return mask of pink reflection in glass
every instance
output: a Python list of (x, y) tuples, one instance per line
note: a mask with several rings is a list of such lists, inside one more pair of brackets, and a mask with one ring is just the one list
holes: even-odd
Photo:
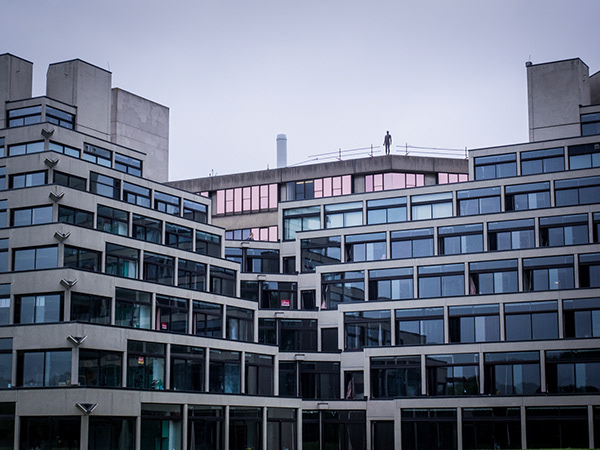
[(459, 174), (459, 182), (464, 182), (468, 181), (468, 174)]
[(366, 175), (365, 178), (365, 191), (368, 192), (373, 192), (373, 175)]
[(235, 188), (234, 193), (234, 212), (238, 213), (242, 211), (242, 188)]
[(269, 241), (276, 242), (278, 239), (277, 233), (278, 229), (277, 226), (270, 226), (269, 229)]
[(344, 195), (351, 194), (352, 192), (352, 179), (351, 175), (344, 175), (342, 178), (342, 192)]
[(332, 181), (330, 177), (326, 177), (328, 178), (323, 178), (323, 195), (324, 197), (328, 197), (332, 196)]
[(334, 177), (333, 176), (332, 181), (333, 186), (332, 193), (334, 196), (338, 196), (342, 194), (341, 185), (341, 177)]
[(233, 189), (227, 189), (225, 192), (225, 209), (226, 213), (229, 213), (233, 212)]
[(224, 190), (218, 190), (217, 193), (217, 214), (224, 214), (225, 212), (225, 194)]
[(450, 173), (452, 174), (448, 174), (448, 177), (449, 183), (454, 183), (458, 182), (458, 174)]
[(268, 185), (261, 185), (260, 188), (260, 209), (263, 210), (268, 209), (269, 204), (268, 199)]
[(409, 173), (407, 174), (406, 175), (406, 187), (408, 188), (417, 186), (416, 185), (416, 179), (415, 174)]
[(417, 174), (416, 177), (416, 186), (424, 186), (424, 174)]
[(263, 241), (268, 241), (269, 239), (269, 232), (268, 228), (261, 228), (260, 231), (260, 240)]
[(243, 211), (246, 212), (251, 210), (251, 188), (249, 187), (244, 187), (242, 196), (243, 200)]
[(252, 211), (258, 211), (259, 209), (260, 203), (259, 186), (252, 186), (252, 197), (251, 195), (252, 203)]
[(438, 184), (447, 184), (448, 182), (448, 173), (438, 173)]
[(321, 179), (315, 179), (314, 182), (314, 197), (317, 198), (322, 198), (323, 196), (323, 180)]
[(270, 184), (269, 187), (269, 209), (277, 209), (278, 197), (278, 191), (277, 193), (278, 185), (276, 184)]
[(373, 189), (375, 191), (379, 191), (383, 190), (383, 175), (381, 174), (375, 174), (373, 183), (374, 184)]

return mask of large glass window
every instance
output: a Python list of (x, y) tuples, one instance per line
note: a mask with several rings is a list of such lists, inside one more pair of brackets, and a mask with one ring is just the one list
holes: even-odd
[(145, 252), (144, 254), (143, 277), (144, 280), (162, 284), (173, 285), (174, 283), (174, 273), (175, 269), (174, 264), (174, 258), (162, 255)]
[(156, 329), (160, 331), (168, 331), (180, 333), (187, 333), (188, 311), (188, 300), (179, 298), (157, 295), (156, 298)]
[(115, 325), (135, 328), (150, 329), (151, 325), (151, 303), (152, 293), (120, 288), (116, 288), (115, 301)]
[(71, 321), (76, 321), (101, 324), (107, 325), (110, 324), (111, 298), (76, 292), (72, 292), (71, 297)]
[(590, 113), (586, 114), (582, 114), (580, 119), (581, 121), (581, 135), (586, 136), (600, 134), (600, 113)]
[(22, 448), (31, 449), (75, 449), (80, 447), (80, 434), (81, 424), (80, 417), (70, 417), (66, 416), (54, 417), (33, 417), (22, 417), (20, 420), (20, 441)]
[(306, 400), (313, 399), (340, 399), (340, 363), (336, 362), (324, 362), (302, 361), (300, 364), (300, 393), (300, 397)]
[(451, 264), (431, 266), (422, 266), (418, 268), (419, 298), (429, 298), (440, 297), (459, 296), (464, 295), (465, 291), (464, 284), (464, 265), (462, 264)]
[(202, 263), (182, 259), (178, 259), (178, 286), (183, 288), (201, 291), (206, 291), (206, 265)]
[(539, 301), (537, 302), (515, 303), (505, 304), (505, 315), (506, 341), (558, 339), (558, 326), (557, 301)]
[(393, 259), (408, 258), (413, 258), (429, 256), (433, 256), (433, 228), (427, 228), (423, 229), (391, 231), (391, 256)]
[(162, 240), (162, 221), (133, 213), (132, 218), (132, 237), (136, 239), (154, 243), (161, 244)]
[(588, 243), (588, 214), (577, 214), (575, 215), (565, 215), (550, 217), (544, 217), (540, 218), (540, 246), (545, 247), (586, 244)]
[(399, 189), (423, 186), (425, 185), (424, 178), (424, 174), (410, 173), (405, 173), (387, 172), (389, 173), (370, 174), (365, 176), (365, 192), (370, 192), (395, 189)]
[(371, 398), (377, 398), (413, 397), (421, 395), (421, 360), (420, 356), (400, 356), (396, 357), (370, 357), (371, 391)]
[(217, 190), (216, 215), (249, 213), (261, 211), (276, 210), (278, 203), (278, 184), (270, 184)]
[(127, 380), (127, 387), (137, 389), (164, 390), (165, 350), (165, 344), (129, 340), (127, 344), (127, 357), (128, 361)]
[(234, 270), (211, 265), (210, 268), (210, 292), (221, 295), (234, 296), (236, 295), (236, 273)]
[(340, 303), (361, 302), (365, 300), (364, 289), (364, 271), (356, 271), (352, 272), (346, 272), (326, 273), (322, 274), (322, 298), (321, 309), (336, 309)]
[(356, 262), (382, 260), (387, 258), (386, 241), (386, 232), (381, 232), (379, 233), (374, 233), (355, 235), (349, 235), (345, 237), (345, 248), (346, 262)]
[(450, 355), (434, 355), (426, 357), (427, 385), (427, 391), (429, 395), (434, 396), (457, 395), (479, 395), (479, 354), (452, 354)]
[(489, 305), (481, 305), (453, 306), (449, 307), (449, 332), (450, 342), (470, 343), (475, 342), (495, 342), (500, 340), (500, 328), (499, 305), (495, 304)]
[(245, 382), (246, 394), (253, 395), (272, 396), (274, 391), (274, 360), (273, 356), (250, 353), (245, 353)]
[(189, 200), (183, 198), (183, 217), (197, 222), (203, 223), (207, 223), (208, 219), (208, 213), (207, 215), (208, 208), (206, 205)]
[(402, 450), (419, 450), (423, 449), (432, 450), (455, 450), (458, 448), (457, 439), (457, 416), (456, 409), (401, 409), (401, 428)]
[(262, 412), (260, 408), (231, 407), (230, 411), (229, 434), (230, 449), (259, 449), (263, 448), (262, 428)]
[(46, 108), (46, 122), (50, 123), (66, 128), (70, 129), (74, 129), (75, 123), (75, 117), (74, 115), (57, 109), (47, 105)]
[(244, 341), (247, 342), (254, 342), (254, 314), (252, 310), (230, 306), (226, 306), (226, 335), (227, 339)]
[(572, 289), (574, 286), (574, 278), (573, 255), (560, 256), (533, 258), (527, 258), (523, 259), (523, 291), (537, 291), (563, 289)]
[(126, 182), (123, 182), (123, 201), (132, 204), (148, 208), (150, 208), (151, 204), (151, 190), (147, 188), (130, 183)]
[(94, 228), (94, 214), (91, 212), (68, 207), (60, 205), (58, 215), (58, 221), (63, 223), (67, 223), (88, 228)]
[(276, 408), (267, 408), (267, 436), (268, 448), (294, 450), (296, 450), (297, 436), (297, 419), (296, 410), (292, 409)]
[(118, 352), (87, 349), (79, 349), (79, 385), (86, 386), (121, 387), (122, 383), (121, 379), (122, 369), (122, 353)]
[(193, 329), (192, 331), (194, 335), (222, 338), (223, 336), (222, 315), (223, 317), (222, 306), (196, 300), (192, 300), (192, 307), (193, 319), (192, 323)]
[(317, 266), (331, 264), (335, 264), (341, 262), (341, 236), (330, 236), (328, 237), (321, 237), (301, 240), (302, 266), (302, 272), (315, 272)]
[(492, 251), (526, 249), (535, 247), (535, 240), (534, 219), (522, 219), (499, 222), (492, 222), (488, 223), (488, 250)]
[(63, 298), (61, 294), (38, 294), (34, 295), (24, 295), (16, 296), (15, 301), (15, 323), (21, 324), (34, 323), (38, 323), (59, 322), (63, 320)]
[(344, 314), (345, 334), (345, 350), (357, 350), (366, 347), (378, 347), (391, 345), (391, 318), (389, 310), (378, 310), (374, 311), (347, 312)]
[(179, 225), (173, 224), (167, 222), (165, 225), (165, 245), (172, 247), (190, 251), (192, 251), (193, 243), (193, 229)]
[(142, 161), (139, 159), (117, 153), (115, 153), (115, 161), (114, 168), (119, 171), (140, 177), (142, 176)]
[(215, 349), (210, 349), (209, 358), (210, 358), (209, 373), (209, 392), (214, 393), (241, 393), (241, 356), (240, 352)]
[(460, 225), (441, 227), (438, 228), (438, 254), (443, 255), (459, 254), (481, 252), (483, 251), (483, 224), (469, 224), (467, 225)]
[(517, 259), (512, 260), (486, 261), (469, 263), (469, 295), (487, 294), (494, 294), (518, 292), (518, 274)]
[(177, 216), (181, 215), (180, 214), (180, 199), (179, 197), (160, 192), (154, 191), (154, 209), (169, 214)]
[(45, 185), (47, 182), (47, 171), (36, 171), (38, 172), (33, 172), (10, 175), (9, 180), (9, 188), (12, 189), (39, 186)]
[(547, 208), (551, 206), (550, 199), (550, 182), (540, 182), (518, 185), (506, 186), (505, 191), (505, 211), (511, 211), (530, 210), (532, 209)]
[(520, 408), (516, 407), (488, 407), (484, 408), (462, 408), (463, 449), (481, 449), (485, 448), (494, 449), (498, 448), (507, 449), (522, 449), (521, 440)]
[(100, 165), (107, 167), (112, 167), (112, 152), (97, 146), (85, 143), (83, 152), (82, 159)]
[(221, 236), (197, 230), (196, 233), (196, 253), (217, 257), (221, 257)]
[(584, 298), (580, 299), (563, 300), (564, 326), (564, 336), (567, 338), (583, 338), (600, 337), (600, 298)]
[(258, 288), (258, 293), (260, 297), (259, 302), (260, 309), (297, 309), (297, 283), (286, 282), (260, 281)]
[(575, 179), (555, 180), (555, 203), (557, 207), (568, 206), (593, 204), (597, 202), (600, 197), (600, 176)]
[(596, 349), (582, 349), (576, 350), (546, 351), (546, 377), (548, 393), (598, 393), (600, 390), (600, 350)]
[(63, 186), (75, 189), (81, 191), (86, 191), (87, 187), (87, 181), (85, 178), (76, 176), (75, 175), (54, 171), (54, 183)]
[(119, 200), (120, 198), (120, 193), (121, 181), (118, 179), (92, 172), (90, 174), (90, 192), (103, 196)]
[(550, 407), (527, 407), (525, 412), (527, 436), (527, 448), (534, 448), (545, 449), (554, 448), (589, 448), (588, 413), (586, 406), (574, 407), (567, 406), (557, 407), (552, 406)]
[(98, 230), (120, 235), (128, 236), (129, 232), (129, 216), (128, 212), (121, 210), (101, 205), (98, 205), (97, 210), (97, 228)]
[(321, 229), (320, 212), (320, 206), (311, 206), (302, 208), (286, 209), (283, 212), (283, 234), (284, 240), (291, 240), (295, 239), (296, 233), (301, 231), (316, 230)]
[(317, 351), (317, 321), (310, 319), (283, 319), (276, 321), (279, 327), (278, 340), (280, 351)]
[(71, 350), (50, 350), (48, 351), (18, 351), (17, 381), (18, 386), (27, 387), (39, 387), (66, 386), (71, 384)]
[(201, 348), (177, 345), (171, 345), (171, 389), (179, 391), (186, 391), (205, 392), (205, 350)]
[(401, 268), (379, 269), (369, 271), (369, 300), (393, 300), (410, 299), (414, 297), (413, 280), (413, 267)]
[(14, 271), (39, 270), (41, 269), (56, 268), (58, 261), (58, 246), (51, 246), (49, 247), (42, 247), (22, 249), (15, 249), (13, 255), (13, 265)]
[(106, 243), (106, 258), (105, 273), (130, 278), (138, 278), (139, 252), (137, 249), (131, 248), (109, 243)]
[(279, 250), (267, 249), (243, 248), (243, 252), (242, 271), (254, 273), (279, 273)]
[(123, 450), (134, 450), (135, 446), (135, 426), (136, 419), (132, 417), (97, 416), (89, 418), (88, 439), (88, 450), (100, 450), (108, 448)]
[(412, 220), (422, 220), (436, 218), (451, 217), (453, 209), (452, 206), (452, 193), (450, 192), (416, 195), (411, 196), (411, 216)]
[(369, 200), (367, 202), (367, 224), (373, 224), (390, 223), (403, 222), (407, 220), (407, 205), (406, 197), (396, 197), (396, 198)]
[(549, 149), (528, 151), (520, 153), (521, 159), (521, 175), (531, 175), (535, 174), (556, 172), (564, 170), (564, 149), (561, 147)]
[(80, 150), (63, 144), (53, 142), (49, 142), (48, 150), (58, 152), (66, 155), (71, 157), (80, 158)]
[(363, 224), (362, 213), (362, 202), (353, 202), (347, 203), (325, 205), (325, 228), (337, 228), (344, 227), (359, 226)]
[(484, 390), (485, 394), (490, 395), (532, 395), (540, 392), (541, 388), (540, 373), (540, 361), (539, 352), (535, 351), (529, 352), (514, 352), (492, 353), (485, 353), (484, 358), (484, 373), (485, 377)]
[(476, 157), (474, 161), (475, 169), (475, 180), (483, 180), (517, 176), (516, 175), (516, 153), (509, 153), (511, 154), (506, 154), (490, 156)]
[(188, 405), (188, 444), (195, 440), (196, 446), (189, 446), (195, 450), (201, 449), (210, 450), (219, 450), (224, 448), (224, 408), (221, 406), (202, 406)]
[(596, 143), (592, 143), (588, 144), (585, 144), (568, 147), (569, 161), (569, 168), (572, 170), (596, 167), (600, 167), (600, 146)]
[(396, 325), (396, 345), (403, 345), (439, 344), (444, 342), (444, 315), (442, 306), (432, 308), (417, 308), (398, 310), (395, 311)]
[(33, 124), (41, 123), (41, 116), (42, 108), (41, 104), (36, 106), (33, 106), (16, 109), (11, 110), (7, 111), (8, 119), (8, 126), (9, 128)]
[(50, 223), (52, 222), (52, 206), (39, 206), (41, 207), (24, 208), (11, 210), (11, 226), (23, 226)]
[(466, 190), (457, 192), (458, 208), (460, 216), (476, 215), (481, 214), (487, 214), (500, 212), (501, 208), (500, 200), (501, 196), (500, 187), (492, 187), (488, 188), (483, 188)]

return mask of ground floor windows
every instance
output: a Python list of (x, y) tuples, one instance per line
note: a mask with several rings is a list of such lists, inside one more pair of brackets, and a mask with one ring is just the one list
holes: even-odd
[(80, 417), (60, 416), (62, 417), (22, 417), (20, 420), (20, 440), (21, 448), (26, 449), (46, 448), (51, 449), (66, 449), (71, 450), (80, 448)]
[(589, 448), (588, 426), (587, 407), (526, 407), (527, 448)]
[(135, 446), (135, 439), (136, 419), (132, 417), (111, 417), (93, 416), (89, 418), (88, 445), (88, 450), (101, 450), (105, 449), (134, 450)]
[(458, 448), (457, 435), (457, 413), (455, 409), (403, 409), (401, 412), (401, 422), (402, 450), (409, 450), (432, 449), (447, 450), (454, 450)]
[(412, 397), (421, 395), (421, 356), (415, 356), (381, 357), (372, 357), (370, 362), (371, 368), (371, 398), (381, 398)]
[(496, 407), (492, 408), (466, 408), (462, 410), (463, 430), (463, 450), (488, 448), (493, 449), (499, 448), (506, 449), (521, 449), (520, 409), (515, 407), (506, 408), (502, 407)]
[(366, 449), (366, 415), (364, 411), (304, 411), (302, 416), (303, 448), (319, 448), (319, 443), (322, 442), (322, 448), (359, 449)]

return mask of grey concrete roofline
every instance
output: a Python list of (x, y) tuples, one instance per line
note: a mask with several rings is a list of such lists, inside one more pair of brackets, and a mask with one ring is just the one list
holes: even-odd
[(21, 57), (8, 52), (0, 54), (0, 57), (5, 56), (9, 56), (20, 59), (21, 60), (25, 62), (29, 63), (33, 65), (34, 63), (28, 60)]
[(162, 107), (170, 111), (169, 107), (155, 101), (151, 100), (147, 98), (131, 92), (125, 89), (117, 87), (113, 87), (112, 86), (111, 91), (121, 91), (126, 93), (130, 95), (141, 99), (150, 103), (152, 103)]
[(535, 63), (535, 64), (530, 61), (527, 61), (526, 64), (527, 67), (534, 66), (538, 66), (556, 64), (571, 61), (575, 61), (579, 60), (583, 64), (589, 69), (589, 67), (581, 58), (577, 57), (573, 58), (570, 58), (562, 60), (553, 61), (540, 63)]
[(83, 60), (79, 58), (76, 58), (72, 59), (58, 62), (50, 63), (49, 66), (57, 65), (72, 62), (78, 61), (98, 69), (106, 72), (110, 74), (112, 74), (112, 72), (108, 70), (96, 65)]

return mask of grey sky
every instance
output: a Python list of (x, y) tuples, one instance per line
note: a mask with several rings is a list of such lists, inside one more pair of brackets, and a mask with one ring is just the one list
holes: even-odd
[(347, 0), (209, 0), (190, 1), (122, 0), (61, 0), (17, 1), (3, 0), (0, 11), (0, 53), (8, 52), (34, 62), (34, 95), (42, 95), (48, 63), (78, 58), (112, 71), (114, 85), (170, 107), (170, 179), (180, 179), (253, 170), (276, 166), (276, 134), (285, 133), (288, 138), (288, 165), (308, 160), (310, 155), (381, 144), (386, 130), (390, 130), (396, 144), (430, 147), (471, 148), (508, 144), (528, 140), (525, 61), (536, 63), (579, 57), (596, 73), (600, 68), (598, 26), (600, 0), (423, 1)]

